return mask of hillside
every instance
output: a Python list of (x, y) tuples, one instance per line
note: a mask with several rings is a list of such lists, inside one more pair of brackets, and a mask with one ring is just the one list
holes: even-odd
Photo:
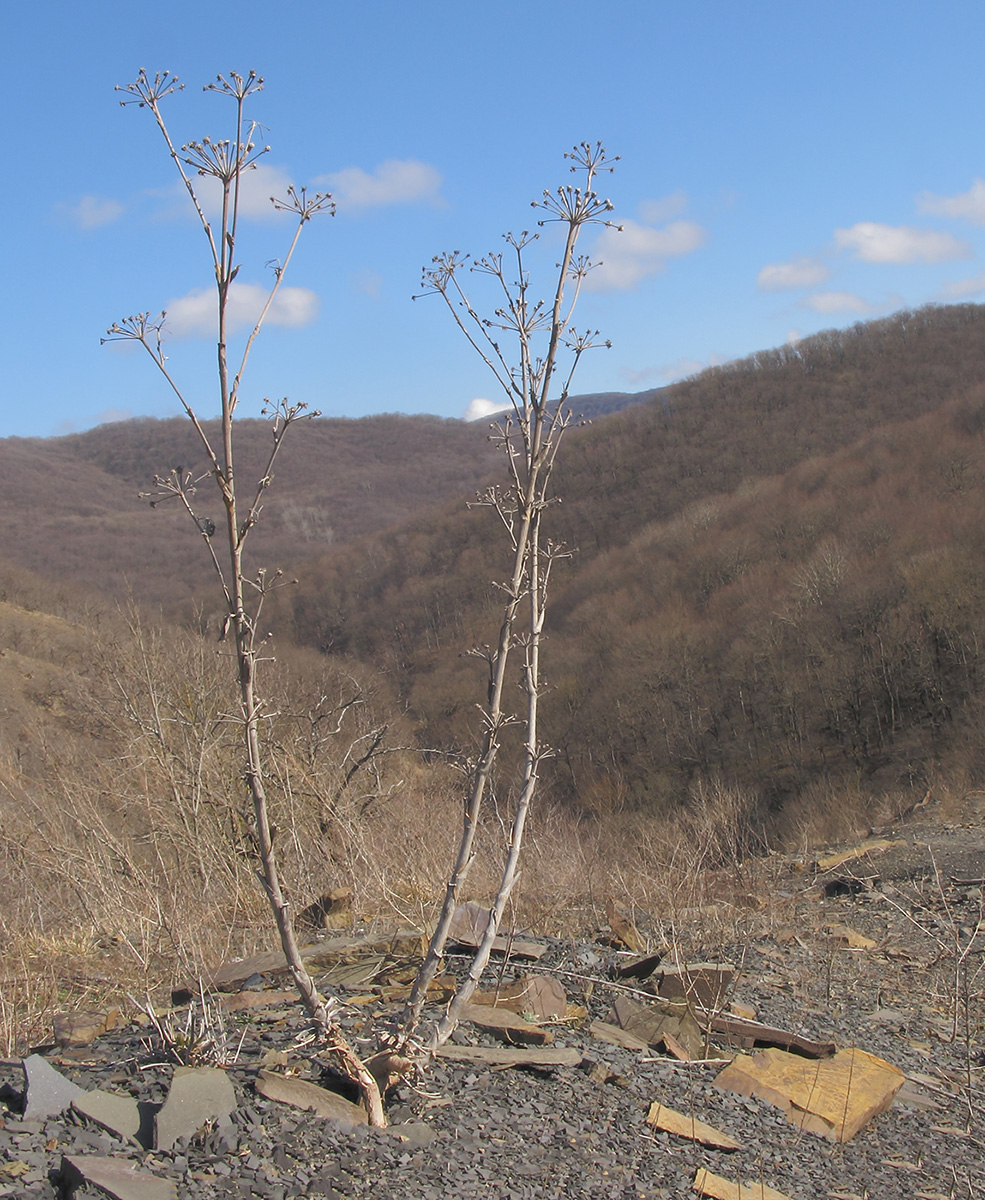
[[(982, 504), (985, 310), (971, 305), (904, 313), (716, 369), (662, 392), (660, 399), (572, 431), (558, 464), (552, 530), (579, 552), (557, 575), (546, 652), (552, 691), (546, 702), (548, 736), (559, 750), (550, 775), (556, 794), (583, 808), (680, 805), (722, 779), (743, 789), (758, 825), (794, 830), (811, 795), (855, 789), (847, 808), (863, 811), (870, 796), (905, 798), (932, 785), (940, 758), (970, 778), (981, 766), (970, 738), (978, 703)], [(487, 584), (501, 570), (495, 521), (486, 510), (448, 510), (439, 520), (418, 521), (308, 563), (306, 586), (289, 600), (298, 639), (377, 664), (400, 689), (427, 745), (469, 747), (481, 667), (461, 651), (492, 638), (496, 618)]]
[[(720, 785), (742, 791), (743, 820), (763, 836), (790, 835), (839, 797), (849, 824), (872, 804), (904, 804), (945, 777), (972, 781), (979, 776), (981, 557), (985, 351), (985, 307), (930, 308), (823, 334), (701, 374), (569, 432), (557, 468), (552, 533), (577, 552), (556, 573), (547, 647), (546, 733), (559, 752), (544, 774), (555, 796), (580, 811), (687, 809)], [(491, 638), (497, 620), (490, 583), (502, 571), (503, 542), (491, 512), (462, 503), (498, 465), (484, 426), (386, 415), (361, 421), (311, 421), (288, 443), (255, 541), (257, 559), (285, 567), (301, 581), (267, 610), (283, 654), (290, 638), (364, 674), (373, 670), (413, 724), (418, 746), (465, 752), (472, 746), (481, 666), (464, 651)], [(128, 589), (145, 606), (187, 616), (210, 583), (195, 533), (181, 513), (136, 498), (154, 472), (171, 463), (198, 470), (193, 433), (177, 420), (128, 422), (49, 442), (12, 439), (0, 443), (6, 522), (0, 533), (0, 557), (93, 594), (92, 609), (114, 610)], [(240, 425), (242, 474), (257, 472), (268, 433), (261, 422)], [(575, 409), (626, 399), (604, 394)], [(204, 487), (201, 514), (214, 515), (214, 503)]]
[[(0, 441), (0, 500), (6, 517), (0, 530), (0, 559), (50, 578), (119, 597), (128, 591), (144, 604), (185, 615), (210, 588), (209, 565), (187, 516), (171, 503), (153, 509), (138, 493), (151, 491), (153, 477), (179, 465), (197, 477), (205, 472), (205, 459), (187, 420), (175, 418), (163, 421), (145, 419), (101, 426), (86, 433), (48, 440), (8, 438)], [(258, 563), (276, 566), (332, 544), (400, 523), (432, 504), (471, 494), (494, 461), (486, 430), (457, 421), (387, 415), (355, 421), (318, 418), (295, 427), (285, 444), (275, 470), (276, 483), (250, 546)], [(238, 467), (240, 479), (259, 479), (271, 439), (265, 421), (238, 421)], [(207, 479), (195, 498), (200, 515), (218, 518), (219, 504)]]
[[(0, 499), (6, 518), (0, 529), (0, 559), (53, 580), (89, 588), (103, 597), (129, 595), (168, 614), (188, 616), (200, 602), (210, 605), (211, 571), (187, 516), (170, 503), (153, 510), (139, 494), (151, 492), (154, 477), (180, 465), (197, 479), (207, 464), (188, 420), (177, 417), (166, 420), (140, 419), (103, 425), (85, 433), (50, 439), (0, 438)], [(470, 498), (497, 463), (488, 439), (488, 423), (387, 414), (355, 420), (316, 418), (296, 426), (281, 451), (262, 519), (250, 542), (257, 565), (296, 564), (327, 547), (404, 523), (436, 505)], [(265, 421), (237, 421), (239, 478), (254, 481), (262, 474), (270, 436)], [(608, 393), (575, 398), (571, 403), (588, 419), (641, 402), (650, 394)], [(217, 519), (219, 505), (207, 480), (198, 492), (199, 514)]]

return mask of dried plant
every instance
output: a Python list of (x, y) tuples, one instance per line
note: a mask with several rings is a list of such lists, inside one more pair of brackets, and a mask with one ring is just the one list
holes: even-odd
[(246, 1032), (245, 1028), (237, 1040), (226, 1028), (221, 1007), (209, 999), (200, 980), (199, 994), (180, 1015), (176, 1010), (158, 1016), (150, 997), (137, 1006), (145, 1013), (157, 1036), (158, 1045), (154, 1048), (164, 1054), (168, 1061), (180, 1066), (209, 1066), (227, 1067), (236, 1063)]
[[(571, 380), (584, 353), (599, 344), (597, 331), (576, 332), (571, 321), (591, 261), (577, 254), (578, 239), (588, 225), (608, 225), (612, 204), (595, 192), (597, 177), (614, 169), (603, 145), (583, 142), (565, 156), (583, 183), (547, 191), (532, 206), (543, 214), (537, 225), (561, 224), (565, 236), (550, 301), (536, 298), (526, 260), (540, 233), (504, 234), (506, 249), (473, 259), (456, 251), (439, 255), (423, 273), (424, 294), (440, 296), (456, 324), (494, 376), (509, 402), (509, 412), (493, 434), (507, 460), (507, 483), (481, 494), (476, 503), (493, 509), (502, 524), (511, 553), (510, 577), (495, 584), (504, 597), (497, 644), (472, 650), (487, 666), (487, 682), (481, 747), (467, 775), (462, 835), (437, 926), (400, 1024), (404, 1038), (415, 1032), (429, 984), (436, 973), (466, 878), (475, 858), (475, 836), (505, 729), (519, 721), (523, 739), (521, 777), (513, 807), (506, 857), (487, 925), (466, 980), (428, 1041), (432, 1048), (449, 1038), (487, 963), (502, 915), (518, 878), (520, 852), (529, 809), (537, 789), (541, 765), (552, 752), (539, 732), (539, 705), (543, 689), (540, 655), (549, 584), (554, 565), (571, 551), (551, 539), (543, 527), (545, 513), (554, 500), (549, 486), (562, 436), (572, 417), (566, 406)], [(468, 271), (491, 282), (495, 298), (491, 315), (482, 315), (467, 293), (462, 276)], [(505, 699), (510, 659), (515, 649), (521, 655), (520, 686), (525, 701), (522, 716), (512, 714)]]
[[(134, 341), (146, 350), (193, 425), (209, 464), (207, 475), (197, 480), (192, 473), (176, 467), (156, 478), (152, 504), (174, 499), (185, 509), (209, 556), (226, 606), (221, 640), (232, 639), (239, 692), (239, 711), (234, 718), (241, 728), (245, 758), (243, 773), (252, 801), (255, 837), (261, 877), (291, 973), (309, 1013), (335, 1047), (345, 1069), (360, 1083), (372, 1123), (385, 1124), (379, 1089), (339, 1031), (331, 1011), (303, 965), (281, 880), (268, 804), (260, 726), (269, 713), (257, 677), (266, 641), (260, 633), (264, 601), (283, 582), (280, 571), (272, 575), (262, 568), (249, 576), (244, 565), (244, 545), (261, 515), (262, 505), (287, 429), (308, 414), (305, 404), (265, 400), (264, 413), (271, 419), (272, 443), (264, 470), (255, 484), (246, 489), (234, 471), (234, 419), (251, 351), (280, 288), (304, 227), (314, 216), (335, 211), (331, 195), (289, 187), (285, 198), (271, 200), (275, 209), (295, 217), (295, 229), (287, 252), (273, 267), (274, 278), (261, 311), (242, 348), (237, 368), (231, 368), (228, 348), (230, 296), (240, 265), (236, 260), (241, 192), (244, 177), (270, 148), (256, 146), (252, 139), (259, 126), (245, 119), (245, 103), (264, 86), (257, 73), (220, 75), (204, 89), (234, 102), (233, 137), (217, 141), (208, 137), (176, 147), (162, 113), (161, 102), (184, 86), (168, 70), (151, 77), (141, 69), (135, 82), (121, 88), (124, 106), (133, 104), (151, 111), (208, 241), (217, 292), (217, 369), (221, 417), (219, 441), (214, 441), (169, 367), (164, 348), (166, 313), (152, 320), (148, 311), (125, 318), (111, 326), (104, 341)], [(209, 477), (219, 493), (224, 517), (221, 535), (212, 520), (196, 511), (197, 489)], [(221, 213), (217, 229), (209, 221), (194, 182), (199, 178), (216, 180), (221, 188)]]

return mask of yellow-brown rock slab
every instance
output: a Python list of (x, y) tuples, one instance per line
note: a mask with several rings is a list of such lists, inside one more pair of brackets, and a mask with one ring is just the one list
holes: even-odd
[(241, 992), (224, 995), (219, 999), (219, 1005), (224, 1011), (232, 1013), (261, 1008), (272, 1008), (301, 1002), (297, 990), (286, 990), (280, 991), (266, 990), (254, 992)]
[(632, 920), (619, 904), (610, 898), (606, 902), (606, 913), (613, 939), (624, 946), (634, 954), (643, 954), (645, 949), (644, 941)]
[(845, 924), (830, 924), (825, 927), (827, 935), (832, 945), (854, 950), (871, 950), (877, 948), (877, 942)]
[(666, 1107), (657, 1100), (651, 1104), (646, 1120), (653, 1127), (712, 1148), (727, 1150), (741, 1149), (741, 1144), (737, 1140), (696, 1118)]
[(527, 975), (510, 984), (499, 988), (493, 992), (475, 993), (474, 1003), (509, 1009), (534, 1021), (564, 1020), (567, 1007), (567, 998), (561, 983), (549, 975)]
[(846, 862), (855, 860), (864, 856), (880, 854), (889, 849), (903, 844), (900, 840), (868, 839), (850, 849), (838, 852), (820, 859), (816, 863), (817, 868), (822, 871), (830, 870)]
[(86, 1046), (103, 1034), (117, 1027), (121, 1022), (119, 1007), (114, 1007), (109, 1012), (79, 1011), (55, 1013), (53, 1020), (54, 1040), (60, 1049), (77, 1048)]
[(887, 1062), (858, 1049), (842, 1050), (829, 1059), (812, 1061), (778, 1049), (766, 1049), (751, 1056), (739, 1055), (716, 1078), (716, 1086), (745, 1095), (756, 1096), (774, 1104), (782, 1110), (791, 1124), (837, 1142), (848, 1141), (876, 1115), (886, 1110), (904, 1081), (903, 1073)]
[(553, 1034), (550, 1030), (526, 1021), (514, 1012), (497, 1008), (484, 1004), (469, 1004), (464, 1006), (461, 1014), (462, 1019), (512, 1044), (546, 1045), (553, 1041)]
[(702, 1195), (711, 1197), (715, 1200), (792, 1200), (788, 1196), (758, 1181), (747, 1184), (732, 1182), (701, 1168), (697, 1172), (692, 1185), (693, 1189)]

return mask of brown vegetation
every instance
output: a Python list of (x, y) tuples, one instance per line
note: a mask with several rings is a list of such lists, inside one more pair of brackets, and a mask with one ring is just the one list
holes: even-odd
[[(566, 502), (552, 514), (581, 554), (558, 574), (545, 660), (552, 689), (544, 698), (551, 803), (532, 821), (529, 862), (513, 902), (519, 921), (544, 933), (595, 922), (608, 895), (694, 910), (716, 881), (695, 867), (723, 868), (734, 882), (763, 843), (816, 841), (904, 810), (928, 795), (957, 795), (982, 781), (980, 641), (985, 615), (985, 415), (983, 310), (964, 306), (903, 315), (707, 374), (671, 390), (674, 399), (602, 419), (570, 436), (556, 476)], [(222, 646), (191, 631), (161, 630), (102, 596), (9, 566), (0, 570), (0, 677), (6, 708), (0, 732), (0, 856), (6, 888), (0, 914), (1, 992), (8, 1050), (57, 1005), (84, 1002), (108, 964), (127, 963), (135, 986), (157, 987), (226, 955), (269, 945), (254, 872)], [(335, 887), (352, 887), (358, 914), (426, 924), (453, 847), (442, 840), (461, 804), (458, 766), (472, 749), (477, 664), (461, 652), (491, 638), (488, 581), (502, 576), (485, 510), (456, 507), (336, 548), (315, 562), (294, 542), (300, 585), (276, 614), (279, 659), (264, 736), (276, 751), (270, 799), (283, 839), (285, 886), (296, 910)], [(96, 538), (72, 560), (72, 536), (84, 528), (115, 529), (87, 471), (109, 468), (131, 496), (175, 423), (138, 423), (81, 434), (89, 465), (58, 443), (7, 442), (7, 540), (20, 539), (20, 562), (62, 553), (66, 575), (108, 581), (110, 565)], [(493, 844), (472, 871), (471, 894), (487, 901), (494, 888), (497, 833), (510, 798), (508, 753), (502, 756), (487, 821)], [(133, 505), (154, 535), (145, 547), (124, 520), (105, 546), (165, 561), (157, 535), (171, 516)], [(295, 440), (311, 466), (281, 469), (286, 504), (322, 450), (320, 421)], [(461, 426), (465, 478), (481, 474), (486, 432)], [(424, 429), (422, 451), (452, 425), (395, 418), (392, 428)], [(422, 477), (420, 491), (394, 483), (395, 509), (432, 488)], [(66, 509), (84, 491), (93, 510), (73, 524)], [(31, 527), (64, 541), (36, 548)], [(285, 529), (274, 499), (266, 528)], [(130, 449), (113, 449), (121, 432), (136, 439)], [(308, 649), (285, 646), (289, 627)], [(393, 475), (400, 446), (378, 477)], [(672, 894), (682, 878), (697, 895)]]
[[(5, 517), (0, 533), (0, 558), (53, 580), (119, 596), (128, 589), (140, 603), (187, 618), (211, 591), (210, 567), (178, 506), (153, 509), (139, 494), (148, 490), (154, 475), (178, 465), (200, 477), (208, 466), (194, 430), (184, 418), (166, 420), (143, 419), (101, 426), (89, 432), (50, 440), (9, 438), (0, 440), (0, 495)], [(495, 456), (484, 428), (437, 418), (385, 415), (357, 420), (319, 418), (308, 422), (299, 436), (286, 442), (277, 466), (276, 501), (270, 503), (253, 536), (255, 560), (273, 566), (299, 562), (314, 552), (402, 522), (429, 505), (472, 493), (491, 468)], [(270, 425), (261, 420), (237, 420), (243, 470), (254, 478), (269, 451)], [(204, 507), (216, 518), (218, 505), (208, 496)], [(218, 423), (206, 421), (203, 428), (214, 438)]]
[[(4, 574), (0, 659), (7, 708), (0, 747), (0, 863), (5, 899), (0, 909), (0, 1054), (44, 1040), (55, 1009), (94, 1006), (125, 983), (135, 995), (166, 996), (168, 989), (231, 957), (271, 947), (266, 901), (256, 885), (249, 801), (239, 781), (241, 731), (229, 717), (237, 701), (224, 658), (195, 634), (149, 628), (134, 612), (100, 619), (98, 630), (84, 615), (55, 617), (38, 607), (27, 576)], [(275, 770), (268, 784), (286, 891), (296, 913), (335, 888), (352, 889), (354, 914), (361, 920), (429, 926), (457, 840), (461, 779), (453, 764), (412, 748), (410, 726), (393, 708), (380, 677), (308, 652), (287, 652), (269, 681), (275, 716), (265, 726), (265, 744)], [(613, 894), (669, 911), (702, 905), (715, 880), (691, 871), (686, 889), (675, 882), (679, 832), (657, 822), (588, 823), (550, 805), (530, 818), (525, 874), (511, 900), (510, 918), (533, 930), (556, 934), (603, 922), (604, 903)], [(482, 822), (485, 838), (470, 879), (470, 895), (485, 899), (495, 891), (505, 837), (501, 807), (494, 804)], [(700, 944), (700, 924), (687, 933)]]
[[(658, 403), (631, 409), (577, 432), (557, 464), (558, 532), (581, 552), (560, 575), (548, 629), (550, 693), (545, 699), (547, 738), (559, 749), (552, 775), (555, 797), (583, 811), (693, 808), (717, 781), (748, 794), (758, 838), (791, 836), (829, 807), (831, 789), (846, 796), (839, 821), (860, 824), (871, 818), (870, 802), (906, 806), (947, 773), (971, 779), (980, 768), (976, 738), (979, 606), (983, 398), (973, 380), (985, 370), (982, 309), (964, 306), (907, 313), (717, 369), (665, 392)], [(475, 671), (461, 650), (491, 640), (492, 616), (481, 585), (502, 573), (482, 513), (450, 512), (438, 522), (417, 522), (308, 564), (306, 587), (291, 599), (298, 640), (377, 663), (400, 688), (428, 746), (470, 747)]]

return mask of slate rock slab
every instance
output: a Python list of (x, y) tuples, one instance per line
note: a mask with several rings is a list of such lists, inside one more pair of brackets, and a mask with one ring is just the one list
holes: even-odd
[(167, 1099), (155, 1118), (155, 1147), (160, 1150), (170, 1150), (180, 1138), (191, 1138), (211, 1121), (221, 1125), (231, 1125), (236, 1102), (235, 1093), (227, 1073), (217, 1068), (176, 1067)]
[(70, 1107), (73, 1101), (84, 1094), (84, 1090), (61, 1074), (41, 1055), (33, 1054), (22, 1060), (25, 1079), (24, 1120), (33, 1120), (59, 1115)]
[(141, 1125), (141, 1117), (137, 1102), (131, 1097), (99, 1089), (95, 1089), (75, 1098), (72, 1103), (72, 1108), (81, 1115), (124, 1140), (138, 1137)]
[(174, 1182), (153, 1175), (149, 1172), (134, 1167), (123, 1159), (104, 1156), (90, 1155), (66, 1156), (62, 1158), (61, 1175), (70, 1197), (79, 1186), (91, 1185), (100, 1189), (114, 1200), (177, 1200), (177, 1191)]
[(260, 1069), (255, 1089), (259, 1094), (269, 1099), (315, 1113), (319, 1116), (338, 1120), (348, 1125), (366, 1124), (368, 1120), (366, 1110), (337, 1094), (308, 1081), (282, 1075), (272, 1071)]

